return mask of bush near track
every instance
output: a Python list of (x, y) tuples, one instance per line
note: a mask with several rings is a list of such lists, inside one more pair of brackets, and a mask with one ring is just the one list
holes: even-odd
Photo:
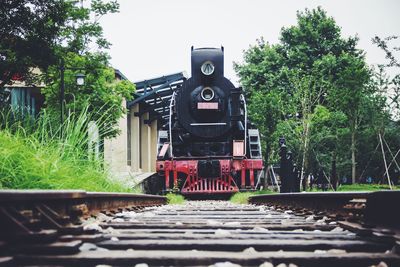
[(170, 204), (182, 204), (186, 201), (185, 200), (184, 196), (183, 196), (179, 194), (168, 193), (166, 196), (167, 198), (167, 203)]
[(270, 194), (277, 193), (269, 190), (260, 190), (262, 191), (246, 192), (239, 192), (234, 194), (230, 199), (231, 202), (238, 204), (247, 204), (250, 196), (262, 194)]

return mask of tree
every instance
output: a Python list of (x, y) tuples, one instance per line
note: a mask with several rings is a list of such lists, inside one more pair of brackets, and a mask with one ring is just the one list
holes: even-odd
[[(255, 95), (259, 98), (264, 96), (264, 101), (270, 101), (267, 97), (272, 92), (280, 97), (279, 110), (273, 114), (280, 114), (271, 120), (267, 117), (261, 118), (256, 108), (250, 109), (250, 116), (259, 122), (264, 121), (268, 126), (263, 128), (277, 129), (282, 120), (298, 121), (298, 123), (290, 123), (297, 128), (301, 125), (301, 133), (299, 137), (302, 141), (295, 154), (302, 156), (300, 161), (304, 172), (308, 172), (307, 160), (313, 153), (309, 153), (310, 129), (313, 114), (316, 106), (321, 105), (334, 109), (334, 95), (340, 93), (339, 87), (345, 91), (349, 86), (358, 93), (366, 92), (364, 87), (368, 73), (362, 51), (356, 49), (358, 37), (342, 38), (341, 30), (333, 18), (329, 17), (321, 7), (315, 9), (297, 13), (297, 25), (281, 29), (280, 43), (273, 45), (266, 43), (261, 38), (257, 43), (244, 52), (244, 63), (233, 65), (246, 91), (251, 106)], [(355, 103), (358, 98), (348, 101), (349, 105), (335, 105), (338, 112), (353, 115), (357, 112), (355, 108), (360, 107), (360, 102), (354, 107), (349, 104)], [(275, 135), (268, 132), (265, 140), (271, 141), (271, 137)], [(341, 75), (346, 75), (352, 80), (345, 84), (345, 79)], [(352, 70), (359, 74), (350, 78)], [(355, 147), (352, 151), (355, 165)], [(257, 103), (263, 103), (262, 99), (257, 99)], [(341, 110), (347, 108), (346, 112)]]
[(320, 100), (324, 93), (324, 87), (319, 86), (319, 91), (314, 88), (318, 83), (313, 75), (301, 75), (300, 76), (298, 72), (297, 75), (291, 75), (290, 78), (294, 91), (293, 98), (298, 100), (299, 105), (297, 114), (301, 114), (301, 118), (302, 132), (301, 137), (302, 144), (301, 148), (302, 152), (301, 175), (300, 181), (303, 181), (304, 177), (304, 173), (305, 169), (308, 169), (308, 160), (310, 137), (311, 137), (310, 130), (311, 120), (314, 107), (318, 104)]
[(72, 2), (58, 1), (34, 0), (3, 0), (0, 7), (0, 89), (10, 82), (12, 78), (22, 79), (28, 82), (34, 78), (30, 68), (37, 67), (42, 69), (46, 69), (52, 64), (57, 63), (55, 55), (54, 49), (62, 29), (68, 18), (67, 11)]
[[(65, 63), (67, 67), (65, 71), (65, 110), (70, 113), (81, 114), (85, 109), (89, 113), (92, 119), (100, 123), (101, 126), (107, 126), (107, 130), (101, 130), (106, 134), (102, 137), (111, 137), (116, 135), (119, 131), (117, 127), (118, 119), (126, 112), (126, 108), (121, 105), (123, 99), (130, 100), (136, 87), (130, 82), (126, 80), (119, 81), (115, 80), (115, 72), (113, 68), (108, 67), (108, 59), (103, 53), (87, 53), (83, 56), (71, 52), (67, 54)], [(60, 81), (58, 68), (55, 66), (49, 68), (47, 80), (49, 85), (42, 90), (46, 98), (46, 109), (53, 114), (59, 114), (60, 110), (59, 95)], [(76, 85), (75, 79), (75, 75), (83, 70), (85, 74), (85, 84), (81, 86)], [(68, 69), (69, 65), (82, 70), (74, 70)]]
[(395, 46), (391, 48), (389, 43), (395, 40), (400, 38), (400, 36), (391, 36), (384, 38), (383, 39), (378, 36), (375, 36), (371, 41), (385, 52), (385, 56), (389, 61), (388, 63), (384, 64), (382, 64), (382, 66), (389, 67), (400, 67), (400, 63), (398, 59), (396, 57), (396, 52), (400, 51), (400, 47)]
[(99, 22), (102, 16), (112, 13), (115, 13), (119, 11), (119, 5), (117, 0), (91, 0), (89, 6), (71, 4), (67, 9), (68, 18), (65, 24), (62, 28), (62, 30), (58, 40), (61, 50), (62, 55), (69, 52), (73, 52), (82, 55), (92, 51), (95, 46), (99, 51), (109, 48), (111, 44), (103, 37), (103, 30)]
[(307, 9), (303, 12), (297, 12), (297, 25), (286, 28), (282, 28), (280, 39), (281, 43), (280, 52), (285, 58), (287, 68), (296, 68), (300, 70), (304, 73), (310, 73), (317, 64), (327, 56), (339, 57), (344, 52), (355, 54), (361, 53), (355, 49), (358, 39), (355, 37), (343, 38), (341, 35), (341, 30), (333, 18), (328, 16), (326, 12), (320, 7), (316, 9), (310, 10)]
[(74, 52), (82, 55), (87, 52), (91, 43), (96, 43), (98, 48), (107, 48), (110, 44), (103, 38), (102, 29), (98, 21), (103, 14), (118, 12), (119, 4), (115, 1), (104, 2), (101, 0), (92, 0), (90, 7), (77, 4), (77, 1), (57, 0), (52, 1), (40, 0), (4, 0), (0, 6), (0, 88), (11, 82), (12, 78), (21, 79), (28, 83), (33, 82), (40, 78), (32, 72), (33, 68), (39, 68), (46, 73), (48, 67), (58, 63), (60, 58), (68, 52)]
[(367, 105), (368, 97), (372, 92), (369, 91), (367, 85), (370, 78), (370, 73), (368, 67), (365, 62), (364, 58), (345, 53), (338, 59), (338, 64), (339, 68), (335, 71), (338, 78), (333, 83), (332, 89), (329, 92), (328, 97), (328, 101), (334, 110), (342, 111), (348, 118), (351, 135), (351, 146), (352, 178), (352, 182), (356, 183), (356, 169), (357, 165), (356, 158), (356, 149), (357, 143), (356, 136), (363, 119), (366, 115), (363, 106)]
[(389, 107), (393, 109), (391, 113), (395, 119), (400, 119), (400, 73), (395, 74), (393, 77), (389, 77), (386, 73), (386, 69), (393, 69), (398, 72), (400, 66), (400, 62), (397, 57), (400, 50), (400, 47), (392, 44), (392, 42), (400, 39), (400, 36), (390, 36), (383, 39), (376, 35), (372, 40), (372, 42), (384, 51), (386, 59), (389, 61), (385, 63), (378, 65), (378, 71), (376, 74), (378, 85), (390, 102), (388, 104)]
[[(89, 105), (88, 111), (93, 119), (97, 120), (102, 119), (109, 128), (105, 137), (117, 135), (116, 122), (126, 110), (121, 104), (123, 98), (129, 99), (134, 91), (134, 85), (127, 81), (115, 81), (114, 70), (109, 67), (109, 57), (105, 50), (111, 45), (103, 36), (103, 30), (99, 23), (101, 16), (118, 11), (119, 5), (115, 0), (91, 0), (89, 5), (83, 5), (83, 2), (62, 0), (47, 1), (41, 0), (6, 0), (1, 7), (1, 26), (0, 57), (2, 61), (0, 72), (5, 74), (0, 86), (4, 86), (15, 75), (29, 83), (32, 79), (44, 81), (47, 87), (42, 90), (46, 97), (46, 105), (47, 111), (59, 116), (60, 61), (64, 61), (66, 66), (65, 75), (65, 106), (67, 112), (81, 113)], [(74, 81), (76, 72), (70, 69), (81, 68), (86, 75), (86, 85), (81, 87), (76, 86)], [(40, 68), (43, 74), (36, 78), (31, 71), (33, 67)]]
[[(269, 157), (272, 154), (278, 155), (276, 153), (272, 153), (272, 144), (276, 141), (271, 137), (276, 130), (276, 124), (280, 121), (281, 113), (280, 101), (281, 101), (279, 94), (273, 91), (265, 92), (257, 91), (252, 94), (252, 101), (248, 105), (248, 109), (250, 114), (252, 114), (252, 122), (258, 125), (259, 131), (265, 136), (262, 140), (262, 146), (266, 152), (265, 159), (267, 163), (269, 161)], [(276, 147), (274, 151), (278, 151)]]
[(349, 130), (346, 126), (347, 122), (347, 117), (342, 111), (331, 111), (326, 107), (321, 105), (317, 105), (311, 118), (310, 129), (311, 140), (310, 144), (311, 150), (314, 156), (311, 160), (310, 166), (315, 174), (321, 167), (324, 172), (329, 174), (329, 169), (331, 173), (331, 183), (334, 189), (336, 189), (338, 181), (337, 182), (338, 175), (341, 176), (346, 174), (346, 161), (338, 160), (344, 157), (347, 153), (346, 148), (348, 147), (345, 136), (348, 134)]
[[(371, 86), (375, 88), (379, 93), (379, 101), (384, 108), (381, 116), (375, 119), (378, 123), (375, 123), (379, 137), (380, 144), (386, 170), (383, 175), (380, 173), (381, 177), (387, 176), (389, 181), (389, 177), (396, 182), (399, 178), (400, 168), (397, 159), (400, 151), (398, 134), (392, 134), (394, 133), (398, 133), (400, 128), (399, 122), (400, 114), (400, 74), (399, 72), (400, 62), (398, 58), (400, 49), (397, 42), (400, 40), (400, 36), (390, 36), (383, 38), (376, 36), (371, 41), (384, 51), (387, 61), (377, 65), (377, 70), (375, 70)], [(388, 71), (395, 74), (389, 76), (388, 72)], [(386, 163), (386, 158), (390, 160)], [(394, 165), (394, 169), (390, 167)]]

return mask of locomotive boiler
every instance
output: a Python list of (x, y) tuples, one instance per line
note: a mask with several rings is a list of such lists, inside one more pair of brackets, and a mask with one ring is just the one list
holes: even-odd
[(179, 89), (174, 92), (170, 101), (170, 112), (168, 122), (158, 134), (158, 152), (156, 165), (157, 173), (163, 177), (164, 189), (168, 191), (179, 191), (183, 194), (207, 194), (232, 193), (242, 190), (256, 189), (256, 179), (263, 166), (262, 162), (259, 132), (250, 123), (247, 118), (246, 102), (241, 88), (235, 87), (224, 75), (224, 48), (203, 48), (195, 49), (191, 48), (191, 71), (192, 77), (186, 80)]

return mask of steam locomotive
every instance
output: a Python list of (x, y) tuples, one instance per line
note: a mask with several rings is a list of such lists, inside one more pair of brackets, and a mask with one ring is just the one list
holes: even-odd
[(236, 88), (224, 75), (224, 48), (201, 48), (195, 49), (191, 48), (191, 69), (192, 77), (186, 80), (179, 89), (173, 93), (170, 103), (170, 111), (168, 124), (158, 132), (158, 152), (156, 166), (157, 171), (164, 179), (164, 190), (169, 191), (179, 191), (183, 194), (207, 194), (232, 193), (242, 190), (255, 189), (257, 185), (257, 176), (263, 167), (259, 134), (258, 130), (252, 127), (247, 118), (246, 102), (241, 88)]

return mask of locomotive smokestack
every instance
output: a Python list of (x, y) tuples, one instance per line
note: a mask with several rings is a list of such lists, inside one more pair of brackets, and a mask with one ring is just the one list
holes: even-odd
[(209, 81), (214, 79), (217, 77), (224, 76), (224, 52), (223, 47), (219, 48), (203, 48), (191, 49), (191, 76), (196, 80), (200, 79), (205, 81)]

